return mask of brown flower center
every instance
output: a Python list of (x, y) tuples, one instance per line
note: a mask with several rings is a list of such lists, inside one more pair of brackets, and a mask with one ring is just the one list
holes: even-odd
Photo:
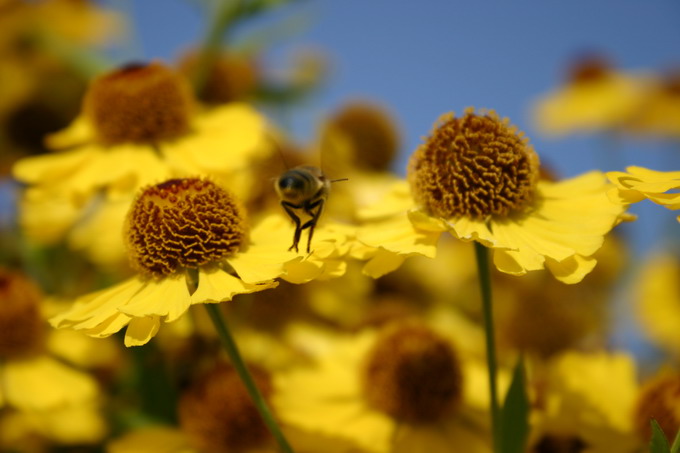
[[(198, 96), (202, 101), (211, 104), (223, 104), (243, 100), (252, 95), (257, 86), (259, 75), (255, 63), (248, 57), (230, 54), (221, 54), (215, 60), (206, 75), (199, 75), (205, 78)], [(186, 55), (180, 62), (180, 70), (191, 79), (199, 76), (196, 72), (198, 68), (199, 56), (194, 52)]]
[[(270, 441), (270, 435), (242, 382), (233, 368), (226, 365), (219, 365), (200, 378), (181, 396), (178, 408), (178, 417), (181, 428), (196, 447), (205, 452), (225, 453), (248, 450), (255, 447), (260, 447)], [(264, 397), (268, 399), (272, 390), (269, 376), (259, 368), (250, 366), (250, 370), (256, 385)]]
[(146, 65), (140, 64), (129, 65), (95, 79), (91, 84), (85, 96), (83, 107), (85, 114), (93, 124), (98, 140), (105, 145), (112, 145), (129, 142), (136, 143), (154, 143), (179, 137), (189, 131), (192, 106), (193, 101), (190, 88), (186, 80), (169, 68), (159, 63), (151, 63)]
[(535, 186), (539, 177), (539, 159), (526, 138), (508, 123), (507, 119), (502, 120), (492, 111), (482, 115), (476, 114), (473, 109), (468, 109), (460, 119), (450, 114), (442, 117), (431, 135), (416, 151), (411, 157), (408, 168), (408, 176), (415, 201), (432, 215), (448, 218), (464, 216), (476, 219), (484, 219), (493, 215), (506, 216), (514, 212), (524, 210), (533, 198)]
[(126, 237), (128, 248), (133, 266), (139, 271), (154, 276), (164, 276), (185, 268), (195, 268), (221, 259), (237, 251), (246, 237), (246, 225), (243, 210), (240, 205), (230, 193), (208, 180), (191, 178), (189, 179), (173, 179), (144, 189), (133, 204), (127, 218)]
[(589, 446), (581, 439), (577, 437), (548, 435), (545, 435), (539, 440), (531, 451), (534, 453), (581, 453)]
[(20, 274), (0, 268), (0, 359), (9, 358), (19, 358), (33, 354), (42, 350), (46, 333), (45, 322), (40, 313), (40, 306), (41, 294), (38, 288), (30, 281)]
[(347, 139), (352, 149), (351, 163), (359, 169), (371, 171), (387, 171), (397, 154), (400, 140), (397, 128), (387, 112), (375, 105), (363, 102), (355, 102), (346, 105), (340, 110), (335, 115), (331, 120), (330, 127), (335, 129)]
[(384, 330), (368, 355), (364, 378), (364, 392), (369, 405), (399, 420), (411, 423), (425, 423), (434, 421), (453, 409), (461, 398), (462, 386), (462, 377), (458, 357), (448, 342), (429, 329), (418, 324), (407, 323), (388, 327)]
[(651, 438), (651, 419), (656, 420), (666, 435), (667, 439), (672, 442), (674, 437), (680, 426), (680, 374), (675, 374), (664, 376), (651, 381), (644, 386), (639, 395), (634, 416), (634, 420), (636, 429), (643, 439), (647, 440)]
[(567, 82), (571, 84), (577, 84), (588, 83), (602, 80), (608, 78), (612, 73), (612, 64), (603, 56), (595, 54), (588, 54), (577, 58), (571, 65), (567, 73)]

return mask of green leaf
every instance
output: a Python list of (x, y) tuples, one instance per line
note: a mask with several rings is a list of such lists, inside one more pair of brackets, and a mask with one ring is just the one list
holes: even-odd
[(650, 442), (650, 453), (670, 453), (670, 447), (667, 439), (665, 434), (659, 425), (656, 420), (651, 420), (652, 432), (652, 436)]
[(680, 430), (678, 430), (674, 441), (672, 446), (671, 447), (671, 453), (680, 453)]
[(523, 360), (521, 357), (514, 369), (513, 376), (510, 386), (501, 409), (500, 420), (500, 453), (525, 453), (529, 430), (529, 426), (528, 422), (529, 414), (529, 403), (526, 388), (526, 381), (523, 364)]

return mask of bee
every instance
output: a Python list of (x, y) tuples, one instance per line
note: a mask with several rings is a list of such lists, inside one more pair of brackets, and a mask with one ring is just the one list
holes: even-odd
[(280, 198), (280, 203), (282, 207), (295, 224), (293, 243), (289, 249), (298, 252), (298, 246), (303, 230), (309, 229), (306, 253), (310, 253), (311, 242), (315, 227), (322, 213), (330, 191), (331, 183), (347, 179), (329, 180), (319, 168), (312, 166), (296, 166), (284, 172), (275, 183), (275, 188)]

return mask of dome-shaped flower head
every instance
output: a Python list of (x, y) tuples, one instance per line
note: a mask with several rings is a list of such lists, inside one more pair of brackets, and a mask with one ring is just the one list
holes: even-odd
[(602, 245), (605, 234), (624, 218), (625, 205), (609, 199), (607, 192), (611, 187), (602, 173), (595, 171), (561, 182), (542, 180), (539, 176), (539, 158), (523, 134), (493, 111), (477, 112), (468, 108), (463, 116), (445, 115), (437, 123), (432, 133), (410, 158), (408, 169), (409, 191), (403, 184), (397, 185), (387, 199), (381, 201), (378, 215), (373, 213), (373, 221), (365, 225), (358, 235), (359, 241), (378, 250), (369, 266), (387, 270), (405, 256), (413, 253), (432, 254), (439, 233), (446, 231), (465, 241), (477, 241), (494, 250), (494, 263), (500, 271), (516, 275), (547, 268), (560, 280), (566, 283), (577, 283), (596, 265), (592, 254)]

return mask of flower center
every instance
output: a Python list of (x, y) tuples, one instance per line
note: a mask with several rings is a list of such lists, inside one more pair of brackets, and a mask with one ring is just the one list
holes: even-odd
[(588, 445), (583, 440), (578, 437), (547, 435), (544, 435), (533, 448), (532, 453), (580, 453), (584, 451)]
[(246, 224), (244, 214), (240, 205), (232, 195), (212, 182), (204, 179), (191, 178), (187, 179), (173, 179), (144, 189), (133, 204), (128, 214), (126, 226), (126, 239), (132, 263), (137, 270), (153, 276), (164, 276), (185, 268), (195, 268), (221, 259), (237, 251), (246, 237)]
[(501, 120), (492, 110), (480, 116), (470, 107), (460, 119), (450, 114), (442, 117), (431, 135), (416, 151), (411, 157), (408, 168), (408, 176), (415, 201), (433, 215), (448, 218), (464, 216), (480, 220), (493, 215), (506, 216), (514, 212), (524, 210), (533, 197), (535, 186), (539, 177), (539, 159), (526, 138), (508, 123), (507, 119)]
[(604, 80), (612, 74), (612, 65), (606, 58), (600, 55), (583, 55), (575, 60), (568, 70), (567, 77), (567, 82), (571, 84), (578, 84)]
[(20, 274), (0, 269), (0, 359), (25, 357), (42, 350), (46, 332), (45, 323), (41, 315), (39, 306), (41, 295), (37, 287), (31, 282)]
[(85, 96), (83, 107), (85, 114), (93, 124), (98, 140), (105, 145), (112, 145), (129, 142), (136, 143), (154, 143), (179, 137), (189, 131), (193, 98), (187, 81), (171, 69), (159, 63), (154, 62), (149, 64), (132, 64), (97, 78), (91, 84)]
[[(213, 63), (206, 75), (198, 96), (203, 101), (210, 104), (223, 104), (243, 100), (252, 95), (257, 86), (259, 76), (257, 67), (253, 61), (247, 57), (229, 54), (221, 54)], [(186, 55), (180, 62), (180, 70), (190, 78), (197, 76), (196, 72), (198, 67), (199, 59), (198, 53), (194, 52)]]
[(383, 331), (369, 354), (364, 377), (364, 394), (371, 406), (399, 420), (411, 423), (425, 423), (435, 421), (455, 407), (461, 397), (462, 387), (462, 378), (459, 361), (456, 354), (448, 342), (426, 327), (413, 323), (391, 325)]
[[(195, 446), (202, 451), (221, 453), (250, 450), (255, 447), (261, 447), (270, 440), (269, 433), (244, 386), (233, 368), (226, 365), (218, 365), (200, 378), (181, 396), (178, 407), (179, 425)], [(268, 374), (255, 366), (249, 367), (256, 385), (266, 399), (270, 397), (272, 387)]]
[(634, 418), (637, 432), (645, 439), (651, 439), (651, 430), (650, 421), (653, 419), (657, 421), (671, 443), (680, 425), (680, 374), (676, 374), (664, 376), (650, 382), (643, 388), (638, 398)]
[(352, 150), (351, 163), (360, 169), (370, 171), (385, 171), (389, 169), (398, 151), (400, 138), (393, 121), (386, 112), (377, 106), (362, 102), (356, 102), (344, 106), (331, 120), (331, 127), (336, 129), (348, 140)]

